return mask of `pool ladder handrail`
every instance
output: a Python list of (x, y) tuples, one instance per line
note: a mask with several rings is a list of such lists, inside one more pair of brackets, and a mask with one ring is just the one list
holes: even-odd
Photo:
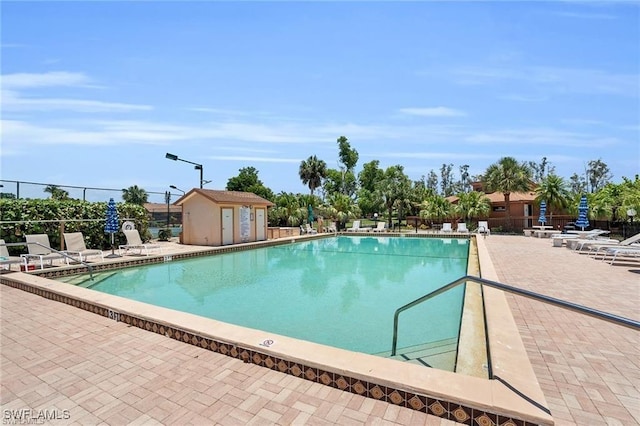
[[(404, 311), (451, 289), (463, 283), (470, 281), (526, 297), (570, 310), (619, 325), (640, 331), (640, 322), (580, 305), (530, 291), (521, 289), (497, 282), (470, 275), (466, 275), (409, 303), (397, 309), (394, 314), (394, 323), (391, 356), (395, 356), (397, 351), (397, 337), (399, 314)], [(493, 378), (492, 373), (490, 356), (488, 358), (489, 378)], [(488, 337), (485, 337), (487, 348), (489, 347)]]
[(66, 253), (67, 252), (57, 250), (45, 245), (38, 242), (26, 242), (22, 243), (6, 243), (2, 245), (9, 247), (16, 246), (25, 246), (29, 244), (34, 244), (49, 250), (58, 254), (67, 259), (70, 259), (81, 264), (87, 268), (89, 272), (90, 278), (93, 282), (94, 279), (93, 274), (93, 267), (89, 264)]

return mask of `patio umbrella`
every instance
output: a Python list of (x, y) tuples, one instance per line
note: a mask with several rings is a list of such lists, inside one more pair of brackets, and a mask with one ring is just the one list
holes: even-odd
[(117, 257), (121, 257), (114, 253), (114, 234), (119, 231), (119, 218), (115, 203), (113, 198), (110, 198), (107, 207), (106, 213), (106, 217), (105, 232), (111, 234), (111, 239), (112, 253), (105, 257), (111, 257), (109, 258)]
[(309, 224), (312, 224), (314, 220), (313, 208), (312, 205), (309, 204), (308, 207), (308, 220)]
[(545, 215), (546, 213), (546, 202), (544, 199), (540, 204), (540, 213), (538, 221), (543, 225), (547, 222), (546, 219)]
[(575, 223), (576, 226), (581, 228), (582, 231), (584, 231), (584, 228), (589, 227), (589, 223), (587, 215), (588, 211), (588, 207), (586, 195), (582, 195), (578, 208), (578, 212), (579, 212), (577, 221)]

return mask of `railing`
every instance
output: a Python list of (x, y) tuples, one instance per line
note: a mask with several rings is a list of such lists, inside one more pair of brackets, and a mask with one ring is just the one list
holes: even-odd
[[(74, 257), (63, 251), (59, 251), (38, 242), (25, 242), (23, 243), (6, 243), (1, 245), (8, 247), (19, 246), (23, 246), (31, 244), (39, 246), (51, 251), (57, 254), (66, 259), (70, 259), (81, 264), (87, 268), (89, 272), (90, 278), (93, 282), (94, 279), (93, 274), (93, 266), (81, 260)], [(36, 256), (38, 255), (29, 255), (32, 257)]]
[[(640, 331), (640, 322), (583, 306), (526, 290), (521, 289), (493, 281), (474, 276), (466, 275), (444, 286), (397, 309), (394, 315), (394, 323), (391, 356), (395, 356), (397, 351), (397, 338), (399, 314), (404, 311), (468, 281), (472, 281), (484, 285), (540, 301), (557, 306), (619, 325)], [(489, 370), (491, 379), (491, 362), (489, 357)]]

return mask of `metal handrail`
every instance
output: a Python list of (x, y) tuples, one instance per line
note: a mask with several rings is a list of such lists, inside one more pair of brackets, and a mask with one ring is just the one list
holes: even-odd
[[(93, 282), (94, 279), (93, 274), (93, 267), (89, 264), (68, 254), (68, 253), (54, 249), (38, 242), (26, 242), (22, 243), (5, 243), (1, 245), (9, 247), (16, 246), (23, 246), (31, 244), (37, 245), (44, 248), (56, 253), (62, 256), (62, 257), (70, 259), (81, 264), (87, 268), (89, 272), (90, 278)], [(38, 255), (31, 255), (27, 254), (23, 257), (34, 257)]]
[(583, 306), (548, 296), (522, 289), (474, 276), (466, 275), (442, 287), (399, 308), (395, 311), (392, 347), (391, 356), (395, 356), (397, 348), (397, 340), (398, 318), (401, 312), (436, 296), (467, 281), (472, 281), (484, 285), (540, 301), (557, 306), (616, 324), (640, 331), (640, 322)]

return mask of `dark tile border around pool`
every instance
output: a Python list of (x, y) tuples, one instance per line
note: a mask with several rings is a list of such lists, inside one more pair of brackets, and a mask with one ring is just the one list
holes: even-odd
[[(78, 299), (11, 278), (11, 274), (0, 276), (0, 284), (7, 285), (42, 297), (69, 305), (148, 331), (163, 335), (169, 338), (196, 346), (266, 368), (369, 398), (374, 399), (468, 425), (527, 426), (536, 424), (527, 421), (462, 405), (452, 401), (447, 401), (389, 386), (363, 380), (343, 374), (306, 365), (219, 340), (181, 329), (168, 324), (149, 320), (140, 316), (120, 313), (108, 307)], [(129, 261), (95, 265), (94, 272), (168, 261), (162, 256), (148, 256)], [(246, 245), (170, 256), (173, 260), (238, 251), (256, 247)], [(55, 278), (86, 271), (85, 267), (70, 267), (55, 271), (44, 271), (36, 275), (46, 278)], [(442, 235), (415, 234), (414, 237), (442, 237)], [(273, 241), (273, 245), (287, 244), (293, 241)]]

